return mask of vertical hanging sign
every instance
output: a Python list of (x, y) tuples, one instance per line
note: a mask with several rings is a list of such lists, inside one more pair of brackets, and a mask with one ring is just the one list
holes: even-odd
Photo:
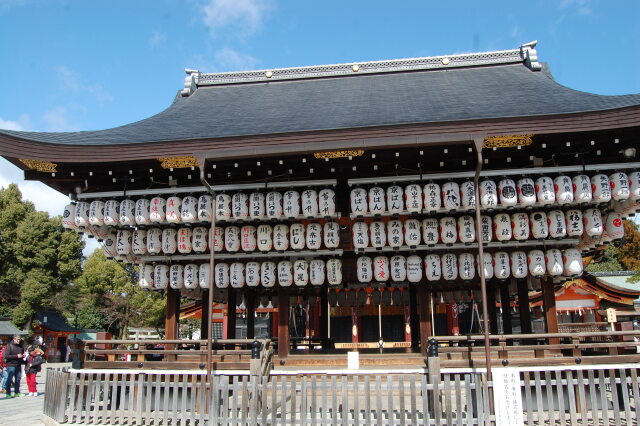
[(519, 370), (512, 368), (497, 368), (492, 370), (492, 374), (495, 406), (496, 426), (524, 426), (523, 415), (522, 395), (521, 397)]

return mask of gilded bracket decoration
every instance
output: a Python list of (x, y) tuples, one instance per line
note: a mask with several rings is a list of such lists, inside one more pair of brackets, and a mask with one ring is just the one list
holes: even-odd
[(57, 164), (52, 162), (46, 161), (27, 159), (20, 158), (19, 161), (29, 168), (29, 169), (41, 172), (48, 172), (55, 173), (57, 170)]
[(156, 159), (161, 163), (161, 167), (165, 169), (174, 168), (182, 168), (199, 167), (198, 163), (195, 157), (191, 156), (178, 156), (174, 157), (161, 157)]
[(484, 139), (483, 148), (492, 148), (494, 147), (499, 148), (506, 147), (527, 146), (532, 144), (533, 140), (533, 134), (524, 134), (520, 135), (508, 135), (490, 136)]
[(319, 159), (332, 158), (336, 158), (355, 157), (360, 156), (364, 154), (364, 150), (359, 149), (357, 150), (345, 150), (335, 151), (317, 152), (313, 154), (315, 158)]

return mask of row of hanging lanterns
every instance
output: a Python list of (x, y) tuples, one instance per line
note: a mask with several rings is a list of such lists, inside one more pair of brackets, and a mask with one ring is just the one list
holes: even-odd
[[(606, 234), (613, 240), (623, 237), (622, 216), (613, 210), (603, 218), (600, 210), (594, 208), (583, 210), (573, 209), (565, 211), (553, 210), (548, 212), (538, 211), (530, 213), (520, 212), (511, 214), (501, 213), (491, 216), (485, 215), (481, 216), (481, 225), (482, 241), (489, 242), (493, 240), (501, 241), (539, 239), (560, 239), (568, 237), (578, 238), (584, 234), (594, 239)], [(378, 248), (388, 246), (392, 247), (409, 246), (462, 243), (471, 243), (476, 241), (476, 230), (475, 219), (470, 215), (464, 215), (456, 218), (452, 216), (438, 218), (395, 220), (390, 220), (385, 223), (381, 221), (374, 221), (369, 224), (360, 221), (352, 224), (352, 237), (354, 248), (359, 249), (370, 247)]]
[[(214, 265), (214, 281), (217, 288), (240, 288), (245, 286), (254, 287), (261, 285), (268, 288), (275, 286), (276, 282), (282, 287), (311, 285), (318, 286), (326, 282), (331, 285), (338, 285), (342, 283), (342, 260), (333, 258), (326, 261), (319, 259), (308, 260), (302, 259), (293, 261), (285, 260), (276, 263), (272, 261), (258, 262), (254, 261), (229, 263), (219, 262)], [(177, 264), (168, 265), (164, 264), (144, 264), (140, 266), (139, 279), (140, 287), (150, 289), (165, 289), (169, 287), (176, 289), (183, 289), (208, 288), (211, 277), (211, 269), (208, 263), (198, 265), (194, 264), (181, 265)]]
[[(633, 172), (628, 175), (623, 172), (616, 172), (610, 175), (598, 174), (591, 177), (583, 174), (572, 177), (561, 175), (553, 179), (547, 176), (538, 177), (535, 181), (529, 177), (522, 177), (516, 181), (507, 177), (497, 181), (486, 179), (479, 182), (480, 203), (482, 208), (491, 209), (499, 206), (508, 207), (529, 207), (545, 205), (564, 205), (588, 203), (602, 203), (614, 200), (640, 200), (640, 172)], [(430, 212), (445, 210), (470, 209), (475, 207), (475, 185), (470, 179), (460, 184), (452, 181), (441, 184), (430, 182), (423, 186), (413, 183), (403, 187), (394, 184), (386, 188), (375, 186), (367, 190), (360, 187), (355, 188), (350, 192), (351, 211), (354, 216), (369, 214), (394, 214)]]
[(484, 269), (485, 279), (495, 278), (502, 280), (510, 278), (525, 278), (529, 275), (539, 278), (547, 274), (553, 277), (571, 277), (580, 275), (583, 270), (583, 264), (580, 252), (575, 249), (567, 249), (563, 251), (556, 249), (549, 249), (544, 252), (540, 250), (506, 252), (484, 253), (482, 263), (478, 262), (477, 257), (470, 253), (446, 253), (442, 255), (434, 254), (427, 255), (423, 258), (417, 255), (405, 256), (397, 255), (390, 258), (386, 256), (378, 256), (374, 257), (362, 256), (358, 258), (356, 262), (357, 278), (360, 283), (381, 282), (407, 282), (417, 283), (423, 281), (423, 276), (430, 282), (442, 280), (447, 281), (454, 281), (458, 279), (465, 281), (474, 280), (479, 273), (481, 265)]

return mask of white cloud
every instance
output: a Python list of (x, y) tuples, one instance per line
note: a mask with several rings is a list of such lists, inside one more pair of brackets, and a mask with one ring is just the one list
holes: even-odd
[(103, 103), (111, 101), (115, 98), (100, 84), (89, 84), (83, 81), (82, 76), (63, 65), (57, 68), (57, 75), (63, 90), (68, 91), (75, 94), (80, 93), (86, 93), (94, 97), (99, 103)]
[(47, 127), (47, 131), (57, 132), (70, 131), (79, 131), (79, 126), (71, 122), (68, 116), (67, 108), (59, 106), (44, 113), (43, 117), (43, 121), (45, 122)]
[(224, 48), (215, 53), (216, 68), (226, 70), (241, 70), (254, 69), (259, 62), (257, 58), (240, 53), (230, 48)]
[(154, 31), (150, 39), (149, 40), (149, 44), (151, 47), (155, 47), (161, 44), (166, 40), (166, 36), (162, 33), (158, 31)]
[(0, 116), (0, 129), (20, 131), (24, 130), (30, 127), (30, 120), (28, 115), (22, 114), (17, 121), (13, 121), (4, 119)]
[(253, 33), (261, 27), (265, 14), (272, 8), (273, 4), (265, 0), (210, 0), (202, 6), (203, 17), (203, 21), (213, 34), (215, 34), (224, 28), (231, 28), (243, 35), (248, 35)]

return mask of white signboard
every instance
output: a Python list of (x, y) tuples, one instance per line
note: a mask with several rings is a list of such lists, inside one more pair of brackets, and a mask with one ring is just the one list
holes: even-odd
[(492, 372), (496, 421), (496, 426), (524, 426), (522, 398), (520, 388), (519, 370), (511, 368), (494, 368)]

